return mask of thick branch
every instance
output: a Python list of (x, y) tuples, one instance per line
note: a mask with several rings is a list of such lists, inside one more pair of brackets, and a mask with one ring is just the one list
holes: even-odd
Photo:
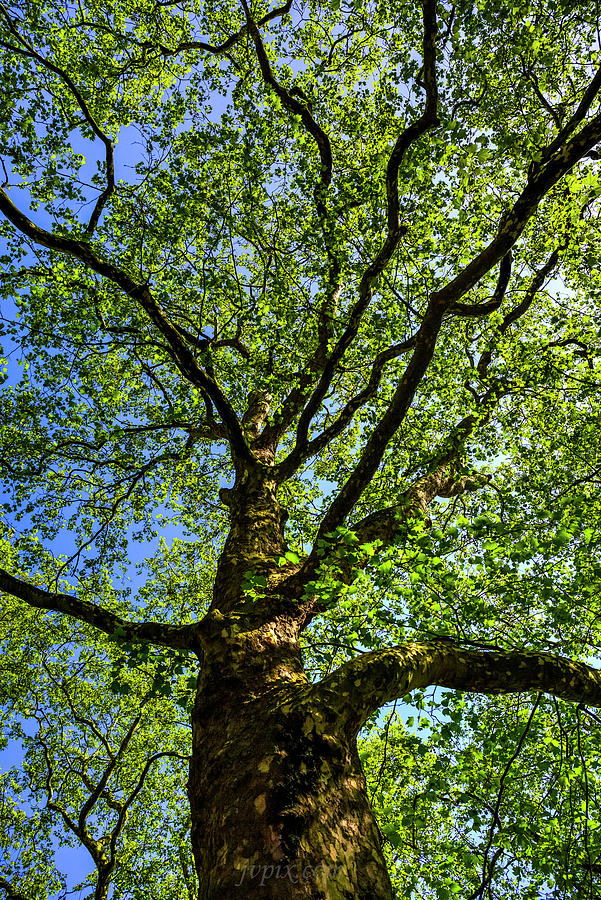
[(25, 602), (33, 608), (61, 613), (88, 624), (107, 634), (116, 636), (125, 641), (143, 641), (162, 646), (184, 649), (194, 649), (194, 626), (178, 626), (166, 625), (156, 622), (143, 622), (137, 623), (124, 620), (110, 611), (90, 602), (63, 593), (52, 593), (25, 582), (0, 569), (0, 590)]
[[(458, 474), (456, 469), (467, 439), (476, 427), (489, 421), (496, 404), (502, 394), (494, 385), (482, 398), (479, 413), (473, 413), (461, 420), (438, 447), (425, 474), (415, 479), (409, 487), (398, 495), (395, 503), (374, 512), (351, 525), (351, 529), (356, 538), (356, 546), (379, 541), (381, 549), (388, 547), (408, 520), (425, 517), (429, 506), (436, 497), (453, 497), (480, 489), (489, 483), (490, 477), (481, 473)], [(321, 566), (331, 560), (331, 554), (322, 559), (323, 547), (318, 539), (300, 567), (286, 580), (287, 589), (293, 594), (299, 596), (307, 583), (315, 578)], [(341, 579), (350, 583), (358, 570), (368, 563), (371, 558), (371, 553), (355, 553), (351, 562), (347, 562), (337, 554), (338, 547), (335, 541), (330, 545)], [(316, 605), (312, 614), (318, 610)]]
[(264, 426), (270, 411), (270, 406), (272, 399), (270, 394), (261, 390), (255, 390), (249, 394), (247, 402), (247, 408), (242, 418), (242, 425), (246, 435), (251, 443), (255, 442), (259, 436)]
[(352, 509), (376, 471), (391, 438), (403, 420), (421, 381), (431, 361), (442, 320), (442, 311), (432, 301), (427, 310), (417, 336), (414, 353), (401, 379), (390, 404), (366, 444), (357, 466), (326, 512), (320, 527), (318, 538), (322, 538), (341, 524)]
[(448, 308), (456, 303), (494, 266), (498, 263), (512, 247), (518, 239), (543, 198), (601, 139), (601, 114), (592, 119), (571, 139), (547, 156), (549, 147), (544, 155), (546, 161), (528, 181), (512, 208), (502, 216), (495, 237), (463, 270), (443, 288), (434, 295), (435, 300)]
[(454, 303), (449, 309), (447, 313), (465, 317), (479, 317), (488, 315), (498, 309), (501, 305), (504, 298), (511, 273), (512, 255), (510, 250), (503, 258), (500, 264), (498, 281), (493, 296), (487, 303), (475, 304)]
[(358, 538), (359, 544), (379, 540), (385, 548), (391, 543), (401, 527), (401, 519), (406, 520), (425, 515), (432, 501), (437, 497), (448, 498), (479, 490), (487, 485), (491, 479), (489, 475), (479, 473), (457, 476), (451, 474), (449, 464), (442, 464), (438, 470), (420, 478), (406, 491), (400, 497), (397, 503), (368, 515), (352, 526), (352, 530)]
[(176, 326), (167, 317), (153, 296), (147, 283), (139, 285), (128, 274), (96, 255), (88, 243), (72, 238), (54, 234), (39, 227), (14, 205), (6, 192), (0, 188), (0, 210), (17, 229), (37, 244), (78, 259), (92, 270), (116, 284), (141, 307), (168, 342), (170, 355), (181, 373), (193, 384), (208, 395), (218, 411), (227, 430), (234, 454), (252, 464), (257, 464), (244, 438), (241, 427), (234, 410), (216, 382), (200, 365)]
[[(496, 235), (484, 250), (441, 290), (432, 295), (415, 341), (415, 350), (388, 408), (369, 439), (355, 469), (324, 516), (319, 533), (320, 539), (343, 522), (376, 472), (390, 440), (402, 422), (412, 402), (418, 387), (432, 359), (444, 315), (458, 305), (461, 298), (492, 268), (506, 257), (538, 207), (541, 200), (561, 178), (601, 140), (601, 114), (584, 126), (573, 138), (551, 155), (543, 167), (530, 179), (510, 211), (502, 216)], [(371, 295), (370, 288), (365, 286), (367, 272), (360, 287), (360, 298), (354, 309), (348, 326), (333, 352), (321, 379), (299, 421), (296, 447), (282, 465), (291, 469), (300, 462), (306, 445), (309, 424), (326, 392), (337, 363), (357, 332), (359, 321)], [(501, 268), (497, 290), (503, 292), (505, 277), (509, 275), (509, 259)], [(507, 316), (507, 327), (523, 313), (521, 306)], [(547, 265), (553, 267), (558, 257), (553, 253)], [(537, 278), (529, 295), (533, 297), (539, 286)], [(541, 277), (549, 270), (544, 266)]]
[(419, 138), (438, 123), (437, 114), (438, 97), (436, 77), (436, 5), (434, 0), (423, 0), (423, 38), (424, 82), (426, 89), (426, 99), (424, 111), (418, 120), (406, 128), (397, 139), (387, 165), (386, 181), (388, 229), (385, 240), (377, 254), (362, 276), (359, 288), (359, 298), (351, 311), (347, 326), (326, 362), (321, 376), (299, 419), (295, 447), (283, 464), (286, 471), (295, 471), (304, 459), (307, 448), (309, 427), (328, 390), (335, 372), (346, 351), (356, 337), (363, 315), (371, 300), (373, 285), (385, 269), (407, 229), (399, 223), (398, 172), (405, 153)]
[(393, 648), (364, 654), (346, 663), (315, 686), (315, 693), (329, 703), (338, 707), (346, 726), (358, 730), (370, 715), (384, 704), (416, 690), (432, 686), (489, 694), (502, 694), (529, 691), (541, 691), (569, 701), (581, 702), (594, 707), (601, 707), (601, 672), (581, 662), (543, 652), (467, 650), (449, 641), (410, 643)]
[(332, 531), (343, 522), (373, 477), (381, 461), (390, 440), (404, 419), (422, 379), (432, 359), (444, 314), (485, 274), (504, 257), (521, 234), (544, 196), (601, 138), (601, 115), (598, 115), (552, 157), (541, 172), (527, 184), (510, 212), (503, 216), (496, 235), (488, 246), (450, 282), (431, 297), (418, 334), (414, 353), (386, 411), (366, 444), (358, 464), (324, 516), (320, 529), (319, 538)]

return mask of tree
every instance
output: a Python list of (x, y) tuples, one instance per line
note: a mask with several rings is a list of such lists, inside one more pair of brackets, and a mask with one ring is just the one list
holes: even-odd
[[(28, 900), (60, 889), (60, 876), (39, 854), (55, 840), (79, 840), (91, 854), (95, 897), (293, 898), (488, 897), (594, 897), (601, 864), (599, 753), (595, 707), (601, 707), (599, 575), (599, 354), (601, 280), (596, 264), (599, 235), (600, 50), (597, 5), (569, 2), (416, 4), (336, 0), (282, 5), (134, 0), (0, 3), (2, 78), (2, 319), (7, 358), (21, 361), (3, 388), (0, 464), (4, 481), (2, 532), (5, 722), (27, 753), (15, 790), (29, 792), (29, 813), (6, 781), (2, 815), (6, 848), (21, 848), (0, 873), (5, 896)], [(422, 710), (418, 723), (379, 710), (402, 699)], [(186, 806), (181, 764), (190, 757)]]

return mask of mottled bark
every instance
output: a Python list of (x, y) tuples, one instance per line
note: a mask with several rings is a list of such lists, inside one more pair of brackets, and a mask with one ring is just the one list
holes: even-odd
[[(308, 682), (301, 659), (299, 636), (308, 616), (293, 596), (281, 596), (266, 587), (264, 594), (244, 592), (244, 575), (250, 570), (264, 573), (269, 586), (277, 582), (278, 556), (285, 548), (283, 532), (285, 513), (278, 502), (274, 483), (266, 479), (259, 465), (250, 469), (240, 466), (235, 487), (224, 498), (230, 510), (231, 527), (219, 565), (212, 608), (201, 622), (185, 630), (186, 646), (195, 648), (202, 662), (192, 723), (193, 740), (188, 789), (190, 803), (192, 844), (199, 880), (199, 900), (228, 900), (232, 897), (327, 900), (392, 900), (393, 894), (356, 749), (356, 734), (368, 715), (389, 700), (430, 685), (488, 693), (543, 691), (567, 699), (601, 707), (601, 673), (585, 664), (545, 653), (469, 650), (449, 641), (417, 642), (358, 656), (315, 685)], [(88, 605), (64, 595), (50, 595), (7, 575), (0, 586), (36, 607), (53, 608), (95, 623)], [(420, 506), (433, 493), (452, 489), (444, 466), (421, 480), (414, 501)], [(123, 622), (131, 639), (154, 634), (181, 647), (183, 629), (162, 630), (159, 624), (148, 623), (145, 632)], [(114, 627), (113, 613), (95, 610), (101, 628)], [(363, 523), (366, 529), (378, 524), (367, 518)], [(265, 408), (259, 403), (255, 411), (262, 417)], [(249, 431), (255, 419), (243, 423)]]
[[(381, 850), (378, 830), (369, 805), (353, 733), (346, 730), (336, 705), (317, 700), (302, 666), (299, 639), (305, 616), (293, 598), (245, 590), (249, 574), (261, 575), (273, 585), (280, 577), (279, 559), (286, 550), (284, 531), (286, 514), (276, 498), (277, 484), (265, 478), (264, 469), (239, 465), (235, 487), (220, 494), (229, 511), (230, 528), (218, 566), (212, 609), (199, 627), (202, 667), (193, 717), (193, 745), (189, 783), (193, 846), (202, 900), (229, 900), (233, 897), (310, 898), (317, 900), (392, 897), (390, 881)], [(253, 395), (242, 423), (252, 446), (267, 415), (264, 399)]]
[(266, 577), (277, 567), (279, 559), (285, 551), (284, 528), (287, 515), (277, 500), (275, 483), (264, 478), (261, 474), (251, 470), (239, 478), (232, 489), (224, 489), (219, 493), (223, 503), (228, 506), (230, 514), (230, 528), (217, 568), (212, 609), (217, 609), (223, 614), (231, 612), (237, 607), (250, 612), (242, 596), (245, 582), (254, 575)]
[(216, 611), (205, 620), (203, 631), (203, 665), (193, 717), (193, 751), (190, 768), (189, 793), (192, 816), (192, 842), (200, 881), (199, 900), (224, 900), (235, 897), (338, 899), (393, 897), (356, 750), (355, 735), (368, 715), (388, 700), (429, 685), (494, 693), (535, 690), (601, 707), (601, 673), (581, 663), (543, 653), (464, 650), (448, 641), (411, 644), (362, 656), (346, 664), (318, 684), (308, 684), (300, 659), (298, 623), (285, 615), (251, 631), (244, 628), (240, 616), (225, 617)]
[(400, 646), (364, 654), (343, 665), (313, 689), (327, 703), (330, 696), (337, 697), (339, 713), (350, 728), (359, 729), (371, 713), (386, 703), (418, 689), (434, 685), (458, 690), (495, 694), (513, 693), (531, 691), (544, 692), (569, 701), (581, 702), (594, 707), (601, 707), (601, 672), (581, 662), (543, 652), (466, 649), (448, 638), (430, 642), (412, 642)]
[(393, 896), (352, 733), (345, 731), (334, 697), (330, 705), (315, 697), (301, 666), (297, 626), (285, 617), (254, 631), (245, 632), (218, 615), (206, 626), (203, 669), (193, 716), (193, 752), (190, 768), (189, 793), (192, 816), (192, 841), (200, 885), (199, 900), (230, 900), (234, 897), (307, 898), (314, 900), (368, 900)]

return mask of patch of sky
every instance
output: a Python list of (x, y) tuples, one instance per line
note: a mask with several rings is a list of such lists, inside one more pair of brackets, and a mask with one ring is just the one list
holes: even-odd
[[(73, 900), (81, 900), (89, 895), (87, 891), (75, 889), (78, 884), (94, 871), (94, 865), (87, 850), (80, 843), (70, 846), (55, 837), (53, 844), (53, 857), (55, 868), (66, 876), (66, 893), (61, 891), (50, 896), (49, 900), (63, 900), (67, 895)], [(21, 770), (25, 757), (25, 751), (22, 742), (17, 739), (8, 739), (4, 746), (0, 747), (0, 773), (10, 774), (12, 770)], [(13, 793), (11, 798), (17, 809), (23, 812), (27, 818), (34, 819), (43, 811), (45, 804), (35, 802), (34, 796), (23, 790), (16, 797)], [(19, 719), (18, 724), (27, 735), (34, 736), (37, 730), (37, 724), (30, 720)], [(15, 853), (4, 858), (0, 857), (0, 865), (10, 866), (11, 863), (18, 862), (18, 849)]]

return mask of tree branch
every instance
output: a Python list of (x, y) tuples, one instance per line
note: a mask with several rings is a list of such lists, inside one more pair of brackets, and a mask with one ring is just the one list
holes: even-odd
[(495, 868), (496, 856), (489, 862), (489, 857), (496, 827), (502, 828), (499, 813), (506, 779), (514, 762), (518, 758), (540, 702), (541, 694), (539, 693), (532, 707), (528, 720), (515, 749), (505, 766), (499, 780), (499, 788), (494, 808), (492, 812), (492, 821), (483, 857), (481, 883), (477, 891), (468, 898), (468, 900), (477, 900), (477, 898), (483, 898), (485, 890), (491, 882)]
[(170, 355), (180, 372), (193, 384), (208, 395), (218, 411), (227, 430), (232, 449), (236, 456), (255, 466), (259, 464), (252, 454), (244, 438), (240, 424), (233, 408), (217, 383), (200, 365), (176, 326), (169, 320), (152, 294), (148, 283), (138, 284), (126, 273), (107, 261), (96, 255), (87, 242), (49, 232), (36, 225), (20, 210), (14, 205), (5, 191), (0, 188), (0, 211), (20, 231), (36, 243), (49, 249), (78, 259), (92, 270), (116, 284), (143, 309), (153, 323), (168, 342)]
[(189, 762), (189, 759), (174, 751), (159, 751), (148, 757), (133, 789), (130, 794), (123, 802), (118, 816), (118, 820), (112, 832), (110, 840), (110, 861), (113, 866), (116, 862), (116, 845), (117, 839), (122, 829), (131, 806), (142, 789), (149, 771), (152, 766), (157, 760), (167, 758), (177, 758), (184, 761)]
[[(139, 48), (144, 52), (148, 50), (158, 50), (161, 56), (166, 59), (187, 51), (200, 50), (215, 56), (224, 55), (242, 39), (248, 33), (248, 25), (244, 25), (236, 32), (228, 37), (220, 44), (211, 44), (205, 41), (194, 40), (182, 42), (175, 47), (171, 48), (163, 44), (138, 40), (130, 33), (117, 32), (103, 23), (94, 22), (81, 18), (79, 25), (117, 38)], [(256, 23), (259, 28), (277, 18), (285, 16), (292, 9), (292, 0), (287, 0), (286, 4), (271, 11), (260, 18)], [(163, 2), (157, 2), (155, 7), (164, 8), (178, 5), (181, 0), (163, 0)], [(143, 58), (142, 63), (146, 62)]]
[(9, 881), (0, 874), (0, 889), (6, 891), (6, 900), (30, 900), (30, 898), (25, 895), (19, 890), (13, 887)]
[(67, 87), (93, 132), (102, 142), (105, 148), (106, 186), (96, 202), (86, 229), (86, 235), (92, 236), (107, 201), (115, 189), (114, 155), (112, 141), (98, 125), (91, 112), (83, 96), (70, 77), (66, 72), (36, 51), (34, 47), (22, 37), (3, 3), (0, 3), (0, 10), (7, 22), (9, 28), (21, 46), (16, 47), (0, 41), (0, 46), (17, 54), (32, 59), (41, 66), (59, 77)]
[(457, 476), (452, 475), (449, 463), (442, 463), (439, 469), (416, 480), (407, 491), (403, 492), (396, 504), (377, 511), (365, 517), (351, 527), (358, 539), (360, 544), (377, 540), (381, 541), (384, 547), (390, 544), (399, 531), (402, 519), (408, 519), (420, 515), (424, 516), (433, 500), (437, 497), (449, 498), (476, 491), (486, 486), (490, 480), (490, 475), (478, 473)]
[[(184, 51), (195, 50), (201, 50), (209, 53), (212, 55), (223, 55), (237, 43), (249, 30), (248, 21), (244, 26), (220, 44), (214, 45), (201, 41), (195, 41), (183, 42), (173, 49), (168, 48), (159, 44), (159, 50), (164, 57), (172, 56)], [(261, 27), (274, 19), (282, 17), (289, 13), (292, 7), (292, 0), (287, 0), (286, 4), (273, 10), (262, 17), (255, 23), (257, 27)], [(142, 46), (150, 48), (156, 46), (146, 41)], [(160, 6), (167, 6), (167, 3), (161, 3)]]
[(354, 470), (326, 512), (320, 527), (319, 538), (331, 532), (344, 521), (377, 470), (390, 440), (404, 419), (433, 356), (444, 315), (485, 274), (504, 257), (521, 234), (544, 196), (601, 138), (601, 115), (598, 115), (562, 148), (556, 152), (545, 166), (526, 186), (511, 210), (502, 217), (495, 237), (484, 250), (442, 289), (432, 294), (417, 336), (414, 353), (386, 411), (372, 433)]
[[(346, 403), (333, 423), (322, 432), (306, 443), (305, 449), (300, 455), (301, 461), (309, 458), (319, 452), (341, 433), (351, 421), (355, 413), (361, 408), (377, 393), (386, 363), (411, 350), (415, 345), (417, 334), (406, 340), (394, 345), (379, 353), (373, 361), (369, 379), (367, 385)], [(284, 480), (292, 475), (298, 466), (297, 455), (290, 455), (275, 467), (275, 477), (279, 480)]]
[(77, 822), (80, 832), (83, 833), (87, 827), (87, 820), (89, 815), (105, 790), (115, 768), (123, 757), (131, 741), (142, 716), (141, 710), (134, 718), (131, 723), (118, 747), (116, 754), (111, 754), (111, 758), (102, 773), (97, 783), (92, 790), (80, 809)]
[(418, 120), (406, 128), (399, 136), (389, 158), (386, 175), (387, 213), (387, 235), (379, 251), (362, 276), (359, 288), (359, 297), (351, 312), (347, 325), (326, 362), (321, 376), (299, 419), (295, 446), (282, 465), (288, 471), (295, 471), (301, 463), (307, 448), (309, 427), (329, 388), (333, 376), (339, 363), (356, 336), (364, 313), (371, 301), (373, 284), (385, 269), (406, 229), (399, 221), (398, 172), (406, 151), (424, 134), (438, 123), (437, 113), (438, 99), (436, 76), (436, 56), (435, 37), (437, 28), (435, 0), (423, 0), (423, 38), (424, 82), (426, 89), (426, 99), (424, 111)]
[(491, 694), (502, 694), (529, 691), (544, 692), (565, 700), (585, 703), (594, 707), (601, 707), (601, 672), (581, 662), (543, 652), (517, 651), (489, 651), (469, 650), (446, 640), (429, 642), (413, 642), (393, 648), (366, 653), (344, 664), (316, 685), (313, 691), (318, 698), (338, 709), (345, 727), (357, 731), (372, 713), (385, 704), (418, 689), (435, 686), (464, 691)]
[[(274, 418), (274, 422), (265, 428), (264, 439), (266, 444), (276, 444), (303, 408), (316, 373), (325, 367), (329, 343), (334, 331), (333, 321), (336, 304), (342, 289), (339, 279), (339, 266), (330, 248), (326, 247), (331, 264), (329, 289), (320, 307), (317, 328), (317, 344), (314, 351), (308, 359), (304, 368), (299, 375), (297, 383), (283, 400)], [(293, 463), (292, 473), (299, 463)], [(307, 453), (306, 458), (311, 454)]]
[[(269, 428), (264, 440), (272, 442), (279, 437), (290, 418), (302, 405), (306, 396), (305, 392), (312, 380), (311, 376), (316, 369), (323, 368), (326, 359), (329, 341), (333, 333), (332, 313), (341, 289), (340, 279), (341, 269), (340, 261), (327, 234), (328, 213), (325, 201), (326, 192), (332, 180), (333, 160), (329, 137), (314, 118), (309, 103), (297, 100), (293, 90), (287, 91), (275, 78), (257, 25), (253, 20), (246, 0), (241, 0), (247, 20), (247, 26), (253, 40), (262, 76), (265, 83), (270, 86), (288, 112), (300, 119), (306, 131), (316, 142), (320, 159), (320, 172), (313, 193), (317, 212), (321, 225), (329, 267), (326, 295), (321, 306), (318, 323), (317, 346), (308, 366), (308, 371), (302, 380), (303, 384), (293, 389), (283, 403), (277, 426)], [(297, 95), (302, 97), (302, 93), (296, 89)]]
[(601, 139), (601, 113), (591, 120), (570, 140), (550, 153), (548, 147), (543, 155), (545, 161), (531, 176), (512, 208), (502, 215), (495, 236), (487, 246), (444, 287), (433, 295), (433, 300), (448, 309), (470, 290), (513, 246), (536, 211), (542, 199)]
[(543, 153), (543, 160), (549, 159), (555, 152), (559, 150), (567, 138), (575, 131), (578, 126), (584, 119), (601, 88), (601, 66), (588, 86), (576, 110), (563, 128), (558, 133), (554, 139), (545, 149)]
[(387, 167), (386, 178), (388, 233), (386, 241), (378, 255), (386, 265), (398, 242), (399, 218), (398, 172), (405, 153), (421, 136), (438, 124), (438, 89), (436, 75), (436, 48), (435, 39), (437, 31), (436, 10), (436, 0), (423, 0), (422, 6), (423, 24), (423, 83), (426, 93), (425, 109), (419, 119), (407, 128), (399, 135), (389, 159)]
[(522, 57), (522, 64), (524, 73), (533, 85), (535, 94), (542, 106), (549, 114), (552, 117), (559, 134), (562, 126), (562, 118), (558, 112), (544, 95), (540, 88), (540, 84), (537, 75), (532, 66), (527, 66), (526, 62)]
[[(417, 479), (398, 496), (397, 502), (370, 514), (349, 527), (356, 539), (355, 546), (379, 541), (382, 549), (389, 546), (406, 522), (412, 518), (425, 517), (429, 506), (436, 497), (453, 497), (480, 489), (490, 482), (490, 476), (478, 473), (458, 474), (455, 470), (466, 441), (476, 426), (488, 422), (501, 395), (499, 388), (494, 384), (480, 401), (481, 410), (462, 419), (439, 445), (425, 474)], [(301, 595), (306, 584), (316, 577), (321, 566), (328, 563), (328, 557), (334, 554), (341, 579), (350, 583), (354, 577), (354, 573), (368, 562), (372, 555), (355, 553), (351, 564), (336, 556), (337, 542), (333, 541), (324, 558), (322, 541), (318, 538), (302, 564), (285, 582), (288, 590), (295, 596)], [(318, 610), (315, 606), (312, 615)]]
[(248, 30), (253, 40), (263, 80), (269, 85), (280, 100), (285, 109), (300, 118), (306, 131), (313, 137), (318, 149), (321, 165), (320, 175), (314, 193), (320, 217), (324, 217), (326, 213), (323, 194), (331, 182), (333, 161), (329, 138), (313, 117), (308, 105), (299, 101), (277, 81), (274, 75), (257, 25), (253, 20), (246, 0), (241, 0), (245, 13)]
[(471, 304), (455, 303), (451, 305), (447, 312), (449, 314), (466, 317), (478, 317), (488, 315), (498, 309), (501, 305), (503, 301), (511, 274), (512, 256), (511, 251), (507, 251), (509, 252), (502, 258), (499, 269), (499, 274), (497, 284), (491, 300), (486, 303), (478, 304)]
[[(529, 286), (521, 303), (507, 313), (498, 329), (500, 335), (504, 334), (510, 326), (525, 314), (530, 307), (536, 295), (556, 266), (559, 260), (559, 250), (555, 249), (551, 254), (544, 265), (536, 273)], [(492, 349), (488, 349), (481, 354), (477, 367), (477, 371), (482, 378), (487, 375), (492, 357)]]
[(166, 625), (156, 622), (145, 622), (139, 623), (126, 621), (103, 607), (67, 594), (49, 592), (15, 577), (4, 570), (0, 568), (0, 591), (22, 600), (34, 608), (61, 613), (88, 624), (109, 635), (116, 636), (125, 641), (142, 641), (166, 647), (185, 649), (195, 649), (194, 626), (180, 626)]

